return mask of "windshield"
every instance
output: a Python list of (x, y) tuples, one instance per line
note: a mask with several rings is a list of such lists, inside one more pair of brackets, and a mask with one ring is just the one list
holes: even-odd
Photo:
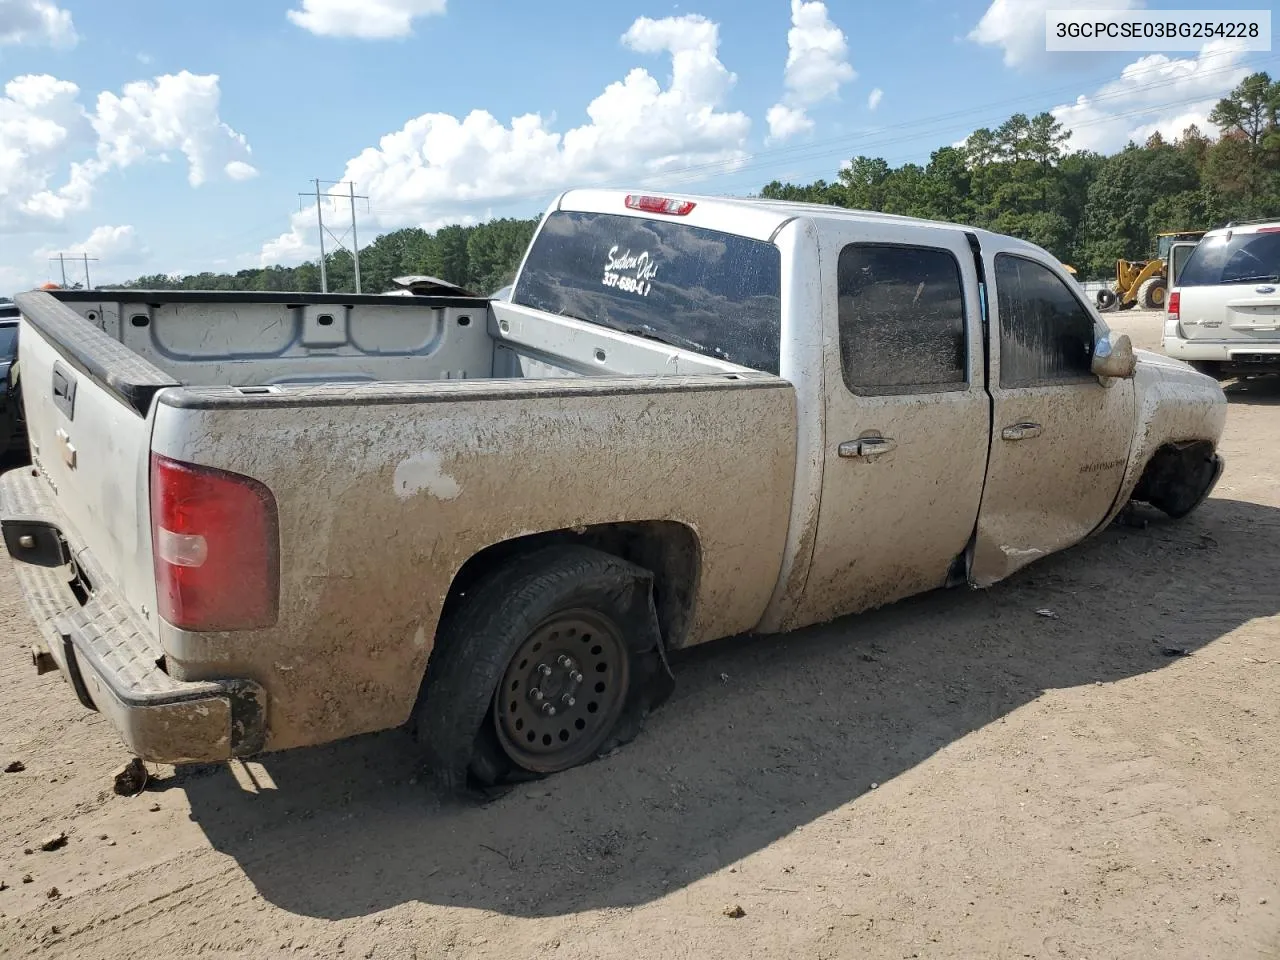
[(775, 375), (779, 370), (781, 314), (781, 255), (772, 244), (679, 223), (616, 215), (560, 211), (551, 214), (534, 242), (511, 299), (514, 303), (650, 338)]
[(1253, 282), (1280, 281), (1280, 232), (1227, 234), (1207, 237), (1199, 243), (1183, 267), (1178, 280), (1178, 286), (1195, 286)]

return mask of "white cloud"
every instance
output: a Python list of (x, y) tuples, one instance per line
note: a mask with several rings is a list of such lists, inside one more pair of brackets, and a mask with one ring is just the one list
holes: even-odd
[(870, 92), (867, 103), (869, 110), (874, 111), (877, 109), (882, 101), (884, 93), (882, 89), (877, 87)]
[(70, 13), (49, 0), (0, 0), (0, 46), (21, 44), (42, 45), (65, 48), (73, 47), (78, 39)]
[[(234, 180), (244, 180), (256, 173), (246, 160), (251, 153), (246, 139), (221, 120), (219, 76), (183, 73), (127, 84), (120, 95), (101, 92), (91, 113), (80, 104), (77, 86), (48, 76), (19, 77), (5, 87), (6, 97), (0, 99), (0, 230), (25, 221), (59, 222), (89, 206), (97, 181), (111, 170), (127, 168), (145, 160), (167, 160), (174, 151), (186, 157), (190, 185), (200, 186), (217, 170)], [(67, 163), (66, 181), (56, 189), (48, 185)], [(71, 160), (78, 149), (83, 154)]]
[[(633, 68), (623, 80), (613, 82), (585, 108), (589, 122), (559, 134), (542, 115), (525, 114), (504, 125), (486, 111), (476, 110), (461, 118), (435, 112), (419, 116), (348, 162), (341, 179), (354, 181), (370, 199), (377, 225), (384, 229), (414, 224), (458, 222), (502, 201), (540, 198), (569, 186), (623, 180), (651, 182), (666, 173), (701, 164), (732, 166), (742, 160), (751, 120), (743, 114), (722, 109), (736, 78), (718, 59), (719, 26), (698, 15), (661, 19), (639, 18), (621, 39), (635, 53), (670, 55), (672, 62), (671, 81), (665, 88), (645, 68)], [(263, 261), (272, 263), (314, 255), (315, 210), (305, 210), (294, 217), (291, 230), (263, 246)]]
[(79, 100), (79, 89), (75, 84), (45, 75), (30, 75), (15, 78), (6, 84), (0, 97), (0, 230), (11, 229), (40, 214), (32, 208), (32, 199), (44, 192), (69, 153), (78, 147), (92, 146), (92, 131)]
[(405, 37), (413, 33), (413, 19), (444, 14), (447, 0), (302, 0), (301, 9), (287, 11), (288, 18), (296, 25), (316, 35), (368, 39), (383, 39)]
[(779, 141), (812, 129), (813, 124), (807, 115), (807, 108), (837, 95), (841, 86), (856, 79), (857, 73), (848, 61), (848, 47), (845, 33), (830, 20), (825, 3), (814, 0), (792, 0), (792, 26), (788, 34), (788, 55), (784, 75), (785, 92), (782, 102), (771, 108), (767, 115), (772, 140)]
[[(1145, 5), (1144, 0), (1075, 0), (1068, 2), (1061, 0), (993, 0), (979, 22), (968, 35), (968, 39), (983, 45), (997, 46), (1003, 49), (1005, 66), (1026, 67), (1042, 63), (1056, 55), (1046, 51), (1046, 12), (1057, 9), (1095, 9), (1118, 10), (1138, 9)], [(1080, 62), (1080, 54), (1055, 54), (1059, 57), (1069, 56)]]
[(770, 138), (775, 141), (781, 141), (812, 130), (814, 126), (814, 122), (808, 115), (805, 109), (789, 107), (783, 104), (776, 104), (767, 111), (766, 118), (770, 133)]
[(93, 229), (86, 239), (66, 247), (45, 247), (35, 252), (34, 256), (39, 259), (55, 258), (60, 252), (75, 256), (86, 255), (105, 264), (109, 262), (111, 266), (137, 264), (146, 258), (150, 252), (140, 241), (133, 225), (105, 225)]
[(1057, 106), (1050, 112), (1072, 132), (1070, 148), (1110, 152), (1120, 149), (1131, 140), (1141, 143), (1157, 130), (1167, 139), (1174, 139), (1194, 122), (1208, 135), (1217, 131), (1207, 118), (1214, 105), (1250, 72), (1241, 62), (1244, 54), (1232, 40), (1207, 43), (1196, 57), (1172, 59), (1162, 54), (1146, 55), (1125, 67), (1119, 78), (1104, 85), (1091, 95), (1081, 95), (1074, 103)]
[(188, 180), (192, 186), (199, 186), (207, 180), (209, 167), (244, 159), (250, 152), (246, 138), (222, 121), (219, 114), (220, 88), (217, 74), (196, 75), (183, 70), (180, 74), (159, 76), (153, 81), (139, 81), (125, 85), (122, 97), (106, 92), (99, 95), (93, 126), (99, 137), (98, 157), (110, 166), (126, 167), (152, 156), (164, 156), (167, 151), (180, 150), (188, 159)]
[(225, 174), (231, 179), (235, 181), (243, 181), (255, 178), (259, 175), (259, 171), (255, 167), (248, 163), (240, 160), (235, 160), (226, 164), (224, 168)]

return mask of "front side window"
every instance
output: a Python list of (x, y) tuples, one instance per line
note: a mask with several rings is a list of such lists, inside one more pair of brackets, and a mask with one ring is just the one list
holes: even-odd
[(898, 245), (852, 244), (842, 249), (837, 270), (839, 336), (843, 376), (847, 388), (856, 395), (880, 395), (964, 390), (966, 383), (965, 317), (960, 269), (954, 254), (942, 249)]
[(995, 268), (1000, 329), (1000, 379), (1002, 388), (1023, 387), (1089, 378), (1091, 374), (1094, 326), (1092, 317), (1063, 281), (1044, 265), (1019, 256), (1000, 254), (995, 259)]

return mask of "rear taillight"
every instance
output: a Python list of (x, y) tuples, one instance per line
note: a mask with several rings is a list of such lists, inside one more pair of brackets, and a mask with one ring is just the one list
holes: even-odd
[(1176, 290), (1169, 292), (1167, 299), (1166, 309), (1168, 318), (1176, 320), (1180, 318), (1180, 292)]
[(151, 455), (151, 509), (154, 559), (159, 615), (177, 628), (194, 631), (224, 631), (256, 629), (273, 625), (277, 620), (279, 587), (278, 556), (278, 524), (275, 501), (269, 490), (256, 480), (232, 473)]
[(628, 195), (625, 201), (626, 208), (645, 212), (678, 216), (688, 215), (696, 206), (695, 202), (652, 196)]

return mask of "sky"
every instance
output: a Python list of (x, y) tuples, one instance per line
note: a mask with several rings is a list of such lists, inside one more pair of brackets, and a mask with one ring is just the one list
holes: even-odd
[[(842, 163), (858, 154), (925, 163), (931, 152), (1018, 112), (1052, 111), (1073, 133), (1071, 147), (1112, 152), (1157, 130), (1172, 138), (1192, 122), (1213, 133), (1207, 115), (1217, 100), (1255, 69), (1277, 73), (1275, 53), (1241, 51), (1220, 40), (1191, 53), (1047, 53), (1043, 11), (1061, 6), (1165, 9), (1214, 7), (1210, 0), (1086, 0), (1068, 5), (1059, 0), (636, 0), (627, 4), (566, 0), (535, 4), (514, 0), (0, 0), (0, 294), (60, 278), (56, 254), (89, 255), (93, 283), (119, 282), (145, 274), (226, 271), (313, 258), (318, 253), (315, 202), (298, 196), (322, 180), (355, 182), (360, 245), (391, 229), (539, 215), (561, 190), (587, 184), (747, 195), (771, 180), (834, 179)], [(350, 204), (325, 200), (325, 217), (340, 237), (349, 225)]]

